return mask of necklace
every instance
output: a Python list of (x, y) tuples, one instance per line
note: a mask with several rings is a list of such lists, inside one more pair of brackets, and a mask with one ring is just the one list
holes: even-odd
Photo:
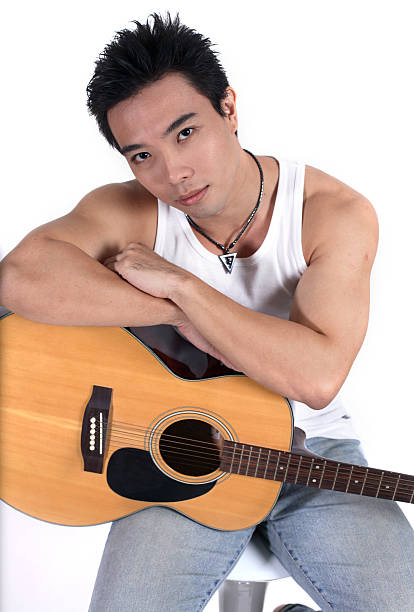
[(255, 160), (259, 170), (261, 183), (258, 199), (256, 204), (243, 227), (235, 239), (230, 243), (228, 247), (216, 241), (208, 235), (186, 214), (187, 221), (194, 229), (223, 251), (223, 254), (218, 256), (227, 273), (231, 273), (233, 269), (235, 260), (237, 256), (237, 252), (230, 253), (230, 251), (235, 245), (244, 233), (254, 217), (260, 204), (263, 194), (264, 181), (262, 168), (258, 160), (249, 150), (242, 149), (247, 153)]

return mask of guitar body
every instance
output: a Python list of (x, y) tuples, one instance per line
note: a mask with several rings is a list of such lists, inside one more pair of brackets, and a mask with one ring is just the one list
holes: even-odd
[[(248, 378), (229, 370), (193, 347), (199, 360), (208, 360), (204, 375), (197, 378), (178, 357), (150, 347), (125, 328), (69, 327), (33, 323), (14, 314), (9, 314), (0, 319), (0, 396), (0, 497), (15, 508), (42, 520), (65, 525), (91, 525), (110, 521), (154, 505), (170, 507), (208, 526), (224, 530), (241, 529), (257, 523), (267, 516), (278, 496), (281, 483), (221, 471), (214, 439), (209, 434), (213, 427), (224, 440), (241, 441), (245, 444), (289, 450), (292, 442), (293, 424), (290, 406), (287, 400), (265, 389)], [(100, 440), (98, 435), (90, 441), (91, 449), (103, 445), (102, 472), (87, 470), (81, 447), (81, 433), (87, 404), (92, 402), (94, 386), (112, 390), (108, 426)], [(154, 332), (154, 345), (161, 346), (157, 333), (167, 330), (182, 355), (182, 346), (189, 344), (170, 327), (143, 328), (143, 335)], [(168, 454), (168, 439), (186, 439), (178, 460)], [(204, 461), (203, 448), (211, 449), (212, 460)], [(198, 463), (190, 462), (189, 457), (198, 457)]]

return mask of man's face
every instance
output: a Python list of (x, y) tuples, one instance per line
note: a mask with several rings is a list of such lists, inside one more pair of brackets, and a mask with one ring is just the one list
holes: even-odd
[[(223, 103), (226, 117), (220, 116), (206, 97), (198, 93), (182, 75), (168, 74), (157, 82), (146, 87), (137, 95), (119, 103), (108, 112), (108, 121), (113, 134), (138, 181), (152, 194), (168, 204), (196, 218), (206, 218), (221, 212), (230, 196), (237, 177), (240, 160), (240, 146), (234, 133), (237, 128), (233, 89)], [(201, 198), (183, 200), (184, 197), (201, 191)]]

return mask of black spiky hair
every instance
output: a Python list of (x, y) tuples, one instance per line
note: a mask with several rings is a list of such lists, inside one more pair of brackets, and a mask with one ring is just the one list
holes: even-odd
[[(107, 121), (107, 112), (118, 103), (138, 93), (146, 86), (157, 81), (168, 73), (178, 73), (184, 76), (197, 91), (209, 99), (213, 107), (220, 115), (224, 116), (221, 104), (229, 84), (226, 75), (209, 38), (204, 37), (192, 29), (180, 23), (179, 13), (172, 21), (169, 11), (165, 18), (156, 13), (151, 14), (145, 24), (133, 20), (135, 30), (124, 29), (117, 32), (114, 38), (104, 49), (95, 63), (95, 71), (87, 87), (87, 105), (89, 113), (95, 117), (100, 131), (112, 147), (120, 150)], [(149, 21), (152, 16), (153, 24)]]

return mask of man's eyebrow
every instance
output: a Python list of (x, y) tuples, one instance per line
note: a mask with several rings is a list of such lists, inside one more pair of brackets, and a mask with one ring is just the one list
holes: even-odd
[[(170, 125), (165, 131), (162, 137), (166, 137), (172, 132), (189, 119), (197, 115), (194, 111), (190, 113), (186, 113), (182, 115), (175, 120)], [(120, 149), (120, 154), (124, 155), (129, 152), (138, 149), (145, 148), (147, 145), (139, 143), (140, 144), (135, 144), (127, 145)]]
[(187, 113), (182, 115), (177, 119), (173, 122), (171, 124), (164, 133), (162, 137), (165, 137), (180, 126), (181, 124), (185, 122), (189, 119), (197, 115), (196, 114), (195, 112), (190, 112), (192, 113)]

